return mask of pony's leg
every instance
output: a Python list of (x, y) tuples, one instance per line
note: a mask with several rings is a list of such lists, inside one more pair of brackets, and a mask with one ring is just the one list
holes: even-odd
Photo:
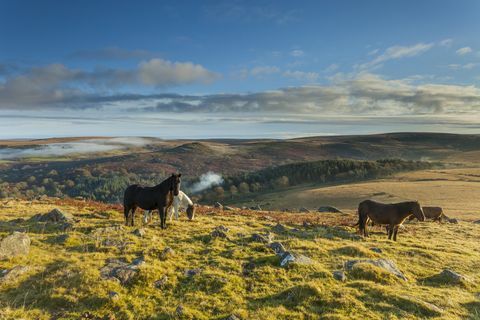
[(130, 225), (133, 226), (134, 226), (134, 218), (136, 207), (132, 207), (131, 211), (130, 220)]
[(393, 233), (393, 229), (394, 227), (391, 223), (388, 227), (388, 239), (391, 240)]
[(174, 211), (172, 205), (167, 211), (167, 216), (170, 221), (171, 222), (173, 218)]
[(124, 205), (124, 209), (125, 225), (128, 226), (129, 224), (129, 213), (131, 209), (128, 206)]
[(179, 207), (178, 203), (174, 205), (175, 219), (175, 220), (179, 220)]
[(159, 212), (160, 220), (161, 224), (161, 228), (164, 229), (166, 228), (166, 208), (164, 207), (160, 207), (158, 208)]
[(399, 227), (398, 225), (394, 227), (393, 236), (393, 240), (396, 241), (397, 241), (397, 235)]

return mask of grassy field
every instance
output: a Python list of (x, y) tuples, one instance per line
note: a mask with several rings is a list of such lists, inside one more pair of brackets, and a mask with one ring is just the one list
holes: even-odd
[(383, 202), (396, 202), (410, 200), (418, 200), (422, 205), (433, 206), (441, 206), (445, 212), (449, 216), (467, 220), (480, 220), (480, 167), (466, 168), (431, 170), (404, 173), (398, 174), (388, 178), (371, 181), (321, 187), (310, 185), (292, 188), (282, 191), (249, 196), (233, 204), (241, 206), (258, 203), (264, 208), (297, 208), (304, 207), (314, 210), (322, 205), (333, 205), (346, 212), (354, 213), (357, 209), (358, 203), (366, 199), (372, 199)]
[[(243, 319), (480, 319), (480, 224), (462, 221), (458, 224), (409, 223), (400, 231), (398, 243), (388, 241), (382, 229), (375, 229), (371, 237), (366, 239), (358, 237), (351, 226), (357, 218), (349, 214), (292, 213), (249, 211), (225, 211), (201, 206), (195, 221), (180, 220), (169, 224), (168, 230), (160, 230), (156, 222), (146, 227), (145, 237), (134, 236), (131, 226), (98, 233), (100, 228), (123, 225), (119, 208), (99, 203), (68, 200), (21, 201), (11, 200), (0, 205), (0, 238), (15, 230), (26, 230), (32, 241), (31, 252), (27, 255), (0, 262), (0, 270), (20, 266), (29, 266), (30, 270), (10, 282), (0, 284), (0, 319), (80, 319), (131, 319), (223, 319), (233, 314)], [(101, 278), (100, 271), (112, 257), (130, 262), (141, 255), (145, 260), (136, 277), (126, 285)], [(314, 261), (307, 265), (293, 264), (286, 268), (279, 266), (279, 258), (264, 244), (252, 241), (251, 234), (270, 232), (289, 250), (309, 257)], [(78, 221), (74, 230), (64, 233), (54, 228), (28, 221), (13, 223), (8, 221), (19, 218), (26, 219), (38, 213), (45, 213), (54, 208), (59, 208), (73, 214)], [(377, 267), (365, 265), (346, 273), (347, 281), (334, 280), (332, 272), (343, 268), (344, 262), (351, 259), (373, 259), (390, 258), (406, 276), (408, 281), (401, 280)], [(444, 283), (441, 278), (434, 277), (445, 268), (449, 268), (467, 277), (469, 281), (454, 285)], [(228, 239), (211, 237), (210, 232), (220, 224), (228, 228)], [(188, 277), (186, 270), (200, 268), (200, 274)], [(278, 221), (286, 227), (286, 231), (273, 230)], [(164, 258), (163, 252), (167, 246), (174, 252)], [(105, 239), (122, 246), (106, 246)], [(160, 289), (155, 287), (155, 281), (164, 279)], [(391, 182), (379, 181), (386, 187)], [(373, 252), (372, 248), (380, 249), (381, 253)], [(114, 297), (108, 295), (113, 291), (118, 294)], [(377, 190), (372, 186), (366, 193)], [(463, 197), (465, 205), (471, 203)], [(380, 189), (390, 192), (394, 189)]]

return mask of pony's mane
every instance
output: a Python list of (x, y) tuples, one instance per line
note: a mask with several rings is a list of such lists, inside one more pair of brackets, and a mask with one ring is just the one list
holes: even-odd
[(168, 183), (166, 182), (170, 182), (173, 177), (174, 176), (170, 176), (159, 184), (153, 187), (155, 189), (160, 189), (164, 187), (166, 187), (164, 186)]

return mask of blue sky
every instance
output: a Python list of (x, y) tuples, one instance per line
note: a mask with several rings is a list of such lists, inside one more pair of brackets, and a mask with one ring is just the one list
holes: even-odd
[[(391, 131), (424, 131), (479, 132), (480, 94), (480, 1), (473, 1), (143, 1), (0, 1), (0, 125), (9, 126), (9, 130), (0, 131), (0, 138), (11, 138), (84, 135), (141, 135), (167, 137), (284, 137), (321, 134), (368, 133)], [(123, 120), (128, 118), (130, 126), (122, 130)], [(379, 126), (376, 117), (384, 118)]]

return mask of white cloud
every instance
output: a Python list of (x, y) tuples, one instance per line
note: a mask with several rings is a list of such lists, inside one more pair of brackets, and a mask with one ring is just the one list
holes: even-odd
[(439, 42), (439, 44), (440, 46), (449, 47), (452, 45), (453, 41), (453, 39), (447, 38), (449, 39), (444, 39)]
[(172, 62), (160, 59), (152, 59), (140, 63), (137, 69), (115, 69), (99, 68), (89, 71), (69, 68), (62, 64), (52, 64), (40, 67), (35, 67), (19, 73), (7, 74), (4, 78), (0, 78), (0, 108), (23, 107), (27, 108), (37, 105), (50, 105), (76, 99), (83, 98), (98, 90), (102, 91), (119, 87), (131, 85), (163, 87), (179, 86), (194, 83), (200, 83), (207, 84), (219, 78), (218, 74), (210, 71), (200, 65), (189, 62)]
[(462, 70), (460, 69), (470, 70), (479, 66), (480, 64), (478, 63), (468, 63), (466, 64), (449, 64), (448, 67), (449, 68), (453, 70)]
[(473, 51), (470, 47), (466, 46), (468, 47), (463, 47), (455, 51), (459, 55), (465, 55), (472, 52)]
[(168, 86), (195, 83), (202, 83), (207, 84), (212, 82), (218, 78), (218, 74), (212, 72), (200, 65), (189, 62), (172, 62), (161, 59), (151, 59), (151, 60), (140, 63), (138, 71), (138, 75), (140, 80), (143, 84), (155, 86)]
[(432, 43), (420, 43), (410, 46), (393, 46), (386, 49), (383, 53), (379, 55), (373, 60), (367, 63), (362, 64), (358, 67), (361, 69), (370, 69), (378, 66), (387, 61), (391, 60), (417, 56), (431, 49), (435, 45)]
[(334, 63), (335, 64), (330, 64), (327, 68), (326, 67), (324, 71), (328, 73), (330, 73), (336, 71), (339, 67), (339, 65)]
[(275, 74), (280, 72), (280, 70), (278, 67), (274, 66), (258, 66), (256, 67), (255, 67), (250, 70), (250, 74), (257, 77), (267, 75)]
[(284, 78), (285, 77), (290, 78), (297, 80), (313, 82), (317, 80), (319, 78), (319, 74), (314, 72), (311, 72), (295, 71), (288, 70), (283, 73)]
[(304, 54), (304, 51), (297, 49), (293, 50), (290, 53), (291, 56), (296, 57), (300, 57), (304, 56), (305, 52)]

